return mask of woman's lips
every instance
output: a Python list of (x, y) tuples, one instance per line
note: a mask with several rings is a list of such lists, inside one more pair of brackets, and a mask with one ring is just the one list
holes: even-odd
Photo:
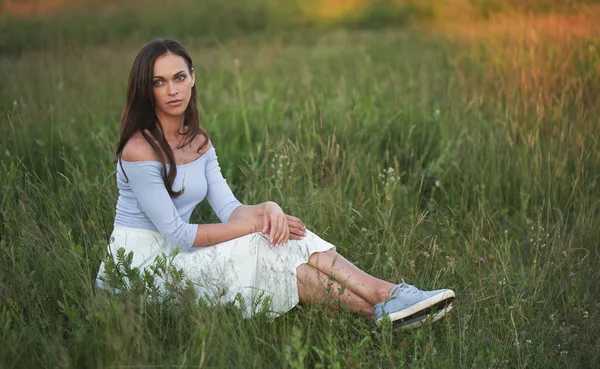
[(174, 100), (166, 103), (170, 107), (178, 107), (183, 104), (183, 100)]

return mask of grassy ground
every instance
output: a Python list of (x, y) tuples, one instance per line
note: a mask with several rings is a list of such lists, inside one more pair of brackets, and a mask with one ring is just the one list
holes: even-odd
[[(311, 229), (338, 247), (338, 251), (369, 273), (391, 281), (405, 280), (426, 289), (449, 287), (457, 291), (455, 310), (443, 321), (409, 333), (377, 327), (371, 321), (319, 307), (298, 308), (269, 324), (263, 315), (245, 321), (233, 307), (194, 306), (188, 300), (159, 306), (136, 294), (114, 298), (94, 294), (93, 281), (111, 231), (117, 193), (112, 158), (130, 63), (148, 32), (86, 44), (84, 35), (74, 41), (75, 47), (42, 43), (26, 50), (13, 43), (0, 58), (0, 350), (0, 367), (145, 367), (150, 366), (205, 367), (589, 367), (600, 361), (599, 221), (600, 217), (600, 112), (597, 104), (600, 87), (600, 40), (595, 32), (553, 34), (526, 25), (523, 32), (500, 32), (493, 17), (462, 33), (449, 26), (440, 34), (433, 28), (307, 31), (230, 35), (220, 42), (191, 37), (185, 41), (196, 64), (203, 121), (218, 152), (225, 176), (242, 202), (277, 201), (287, 212), (301, 217)], [(217, 220), (205, 203), (194, 212), (193, 221), (212, 222)], [(492, 24), (494, 38), (481, 37)]]

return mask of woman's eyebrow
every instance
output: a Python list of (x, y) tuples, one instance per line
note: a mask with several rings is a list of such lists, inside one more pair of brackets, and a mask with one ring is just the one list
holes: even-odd
[[(164, 77), (160, 76), (153, 76), (153, 79), (164, 79)], [(178, 72), (173, 75), (174, 76), (176, 76), (180, 74), (185, 72), (186, 71), (182, 70)]]

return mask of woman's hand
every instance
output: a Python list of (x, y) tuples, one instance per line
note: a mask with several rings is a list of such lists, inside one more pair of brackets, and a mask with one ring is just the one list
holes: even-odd
[(279, 246), (287, 242), (289, 236), (289, 232), (287, 219), (281, 208), (275, 202), (267, 202), (265, 205), (263, 219), (263, 227), (262, 234), (270, 234), (270, 246)]
[(285, 244), (290, 238), (292, 239), (299, 240), (303, 238), (306, 232), (305, 226), (299, 218), (284, 214), (281, 208), (276, 203), (270, 202), (266, 202), (263, 217), (263, 234), (270, 234), (270, 246), (279, 246)]
[(290, 215), (286, 215), (288, 223), (289, 233), (290, 234), (289, 238), (295, 240), (299, 240), (303, 239), (306, 235), (306, 228), (302, 221), (298, 218)]
[(241, 219), (239, 220), (247, 222), (246, 223), (249, 231), (249, 233), (253, 233), (258, 232), (263, 228), (263, 216), (257, 215), (255, 216), (249, 217)]

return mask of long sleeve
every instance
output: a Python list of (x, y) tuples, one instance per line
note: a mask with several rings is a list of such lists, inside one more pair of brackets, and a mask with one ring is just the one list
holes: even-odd
[(208, 188), (207, 194), (207, 198), (211, 206), (218, 217), (223, 223), (227, 222), (232, 213), (238, 206), (242, 205), (233, 194), (222, 174), (221, 170), (215, 150), (213, 148), (206, 153), (207, 157), (206, 170), (206, 176)]
[(181, 217), (166, 189), (162, 177), (160, 164), (156, 163), (142, 162), (135, 162), (131, 163), (123, 161), (123, 168), (128, 178), (128, 183), (137, 201), (139, 209), (154, 225), (158, 231), (162, 234), (171, 245), (178, 246), (181, 251), (189, 251), (193, 245), (199, 225), (186, 223)]

